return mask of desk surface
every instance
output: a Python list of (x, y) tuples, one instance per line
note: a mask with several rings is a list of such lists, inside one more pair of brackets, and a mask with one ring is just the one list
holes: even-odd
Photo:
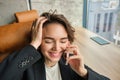
[(89, 31), (86, 29), (79, 27), (80, 28), (76, 28), (76, 37), (75, 44), (77, 44), (79, 48), (81, 53), (84, 57), (85, 63), (87, 65), (97, 72), (104, 75), (108, 77), (112, 80), (120, 80), (120, 75), (119, 77), (120, 73), (120, 47), (119, 47), (115, 45), (111, 42), (110, 44), (102, 45), (100, 45), (94, 41), (90, 39), (90, 37), (97, 36), (99, 35), (93, 34), (95, 33)]

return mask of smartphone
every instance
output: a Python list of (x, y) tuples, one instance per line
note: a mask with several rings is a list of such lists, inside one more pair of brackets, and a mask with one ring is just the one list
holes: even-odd
[[(65, 58), (67, 58), (74, 55), (73, 53), (63, 53), (63, 56), (65, 60), (67, 59)], [(68, 65), (68, 63), (66, 60), (65, 64), (66, 65)]]

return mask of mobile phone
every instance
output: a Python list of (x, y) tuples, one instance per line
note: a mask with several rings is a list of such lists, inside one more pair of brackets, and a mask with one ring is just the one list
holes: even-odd
[[(63, 53), (63, 56), (65, 60), (67, 59), (65, 58), (67, 58), (74, 55), (73, 53)], [(68, 63), (66, 60), (65, 64), (66, 65), (68, 65)]]

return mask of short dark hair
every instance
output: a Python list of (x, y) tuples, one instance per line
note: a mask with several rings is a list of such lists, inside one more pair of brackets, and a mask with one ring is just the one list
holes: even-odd
[(74, 42), (75, 37), (74, 34), (75, 30), (71, 25), (68, 20), (63, 16), (65, 15), (59, 14), (52, 14), (48, 12), (44, 12), (46, 13), (41, 14), (41, 16), (46, 17), (48, 19), (45, 23), (44, 21), (43, 27), (51, 23), (58, 23), (64, 26), (65, 29), (68, 35), (68, 40), (69, 38), (70, 43)]

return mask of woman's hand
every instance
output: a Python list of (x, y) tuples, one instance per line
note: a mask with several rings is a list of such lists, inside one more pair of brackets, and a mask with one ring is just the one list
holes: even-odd
[(32, 32), (31, 39), (32, 39), (30, 44), (36, 48), (36, 49), (41, 45), (42, 37), (42, 31), (43, 23), (48, 19), (44, 17), (40, 17), (33, 23), (32, 28)]
[[(74, 71), (82, 77), (86, 78), (87, 76), (87, 71), (84, 65), (83, 57), (80, 53), (77, 46), (73, 45), (69, 45), (66, 49), (65, 54), (67, 55), (66, 60), (66, 64), (68, 64), (69, 62), (69, 64)], [(71, 55), (71, 56), (70, 57), (70, 55)]]

